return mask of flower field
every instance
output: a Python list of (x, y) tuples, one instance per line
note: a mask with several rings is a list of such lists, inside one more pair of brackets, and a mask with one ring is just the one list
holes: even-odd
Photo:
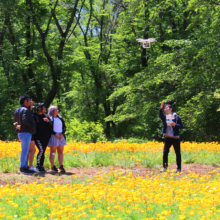
[[(106, 219), (133, 219), (137, 220), (146, 219), (158, 220), (167, 219), (220, 219), (220, 190), (219, 186), (220, 178), (220, 173), (218, 173), (220, 161), (219, 157), (220, 145), (217, 143), (182, 143), (183, 170), (185, 164), (206, 164), (215, 165), (217, 168), (203, 175), (189, 171), (187, 175), (183, 174), (177, 174), (172, 170), (162, 174), (152, 172), (161, 168), (163, 143), (151, 142), (140, 144), (131, 144), (124, 141), (117, 143), (112, 143), (108, 142), (104, 143), (89, 144), (81, 143), (69, 143), (65, 148), (65, 168), (77, 167), (79, 168), (96, 166), (101, 168), (104, 166), (121, 166), (123, 169), (114, 170), (112, 167), (109, 172), (101, 171), (92, 176), (88, 177), (86, 171), (83, 176), (71, 175), (67, 177), (71, 180), (67, 183), (63, 182), (61, 183), (59, 174), (56, 178), (56, 182), (47, 181), (47, 176), (43, 177), (36, 176), (27, 184), (21, 184), (18, 177), (17, 182), (13, 184), (5, 184), (0, 186), (0, 219), (49, 219), (87, 219), (91, 220)], [(19, 166), (20, 142), (5, 142), (0, 141), (0, 168), (2, 173), (17, 173)], [(131, 166), (138, 165), (149, 168), (153, 170), (147, 173), (143, 176), (135, 176), (131, 171)], [(171, 150), (169, 158), (170, 164), (175, 164), (175, 155)], [(47, 168), (49, 168), (48, 155), (46, 155), (46, 162)]]
[[(149, 142), (140, 144), (130, 143), (129, 143), (125, 141), (120, 141), (122, 142), (114, 143), (109, 142), (87, 143), (67, 143), (67, 145), (65, 148), (65, 152), (69, 154), (70, 153), (74, 151), (80, 151), (84, 153), (87, 153), (93, 151), (103, 152), (124, 151), (131, 151), (129, 152), (138, 151), (147, 151), (155, 153), (156, 152), (160, 152), (163, 148), (163, 143), (161, 142)], [(207, 150), (211, 153), (216, 152), (220, 152), (220, 144), (216, 143), (217, 142), (207, 143), (198, 143), (194, 142), (192, 143), (188, 142), (185, 142), (181, 143), (181, 150), (188, 152), (190, 151), (199, 152), (197, 151)], [(21, 149), (20, 146), (20, 142), (15, 141), (13, 142), (5, 142), (0, 140), (0, 159), (5, 156), (8, 157), (14, 157), (20, 154)], [(49, 148), (47, 148), (48, 153), (49, 152)]]
[[(129, 143), (125, 141), (118, 142), (120, 143), (102, 142), (85, 144), (87, 143), (68, 143), (64, 150), (65, 156), (64, 165), (66, 168), (71, 167), (90, 167), (117, 166), (130, 167), (136, 164), (140, 164), (146, 167), (156, 167), (162, 165), (162, 158), (163, 142), (150, 142), (139, 144)], [(191, 163), (201, 164), (216, 165), (220, 164), (219, 154), (220, 152), (220, 144), (214, 142), (212, 143), (193, 143), (185, 142), (181, 144), (182, 158), (183, 164), (193, 164)], [(19, 159), (21, 148), (19, 142), (8, 142), (0, 141), (0, 172), (17, 172), (19, 168)], [(172, 149), (169, 158), (169, 163), (175, 163), (175, 155)], [(45, 167), (49, 169), (50, 167), (48, 156), (46, 156)], [(46, 152), (48, 155), (49, 149), (48, 147)]]

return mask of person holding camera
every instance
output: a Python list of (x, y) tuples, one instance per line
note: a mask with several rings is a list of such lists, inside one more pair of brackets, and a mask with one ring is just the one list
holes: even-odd
[[(165, 138), (164, 142), (163, 157), (163, 168), (160, 172), (166, 172), (168, 165), (168, 156), (170, 147), (173, 145), (176, 156), (177, 169), (176, 172), (181, 172), (181, 157), (180, 144), (180, 140), (179, 129), (183, 128), (183, 125), (180, 116), (175, 113), (173, 113), (173, 106), (169, 104), (165, 104), (165, 108), (163, 102), (161, 102), (161, 104), (159, 112), (159, 116), (160, 118), (163, 122), (163, 128), (162, 132), (163, 132)], [(164, 109), (164, 110), (166, 114), (163, 113), (163, 107)]]

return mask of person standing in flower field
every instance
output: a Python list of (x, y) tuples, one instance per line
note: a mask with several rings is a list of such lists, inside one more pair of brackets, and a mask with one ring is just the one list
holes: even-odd
[[(38, 170), (33, 167), (34, 156), (36, 151), (35, 145), (34, 134), (32, 134), (32, 136), (29, 148), (29, 152), (27, 158), (29, 166), (29, 169), (33, 171), (38, 172)], [(17, 131), (21, 129), (21, 125), (18, 124), (18, 122), (15, 122), (14, 125), (16, 125)]]
[[(66, 128), (65, 123), (63, 119), (59, 114), (59, 111), (57, 107), (55, 106), (51, 106), (48, 110), (48, 115), (52, 124), (51, 136), (48, 145), (49, 148), (50, 146), (50, 155), (49, 157), (51, 165), (51, 172), (56, 173), (59, 171), (60, 172), (64, 173), (66, 172), (63, 166), (63, 154), (64, 146), (66, 145), (66, 141), (65, 134)], [(57, 169), (54, 163), (56, 150), (58, 154), (59, 169)]]
[(29, 150), (29, 146), (31, 142), (32, 136), (36, 131), (36, 125), (31, 113), (30, 107), (31, 107), (33, 103), (29, 96), (27, 95), (24, 95), (20, 96), (19, 101), (21, 105), (18, 109), (15, 110), (14, 114), (15, 122), (16, 122), (20, 125), (20, 129), (18, 131), (18, 137), (21, 142), (21, 146), (20, 165), (20, 173), (26, 174), (27, 175), (31, 175), (35, 173), (35, 171), (30, 170), (28, 166), (27, 155), (28, 157)]
[[(159, 116), (162, 121), (163, 121), (163, 128), (162, 132), (163, 132), (165, 138), (164, 142), (163, 157), (163, 168), (160, 172), (166, 172), (168, 165), (168, 156), (170, 147), (173, 145), (176, 156), (177, 169), (176, 172), (181, 172), (181, 157), (180, 142), (179, 129), (183, 128), (183, 125), (180, 116), (175, 113), (173, 113), (173, 106), (169, 104), (166, 104), (164, 108), (164, 102), (161, 102), (161, 104), (159, 112)], [(163, 107), (164, 109), (164, 110), (166, 114), (163, 113)]]
[(46, 171), (44, 167), (45, 152), (49, 141), (51, 136), (52, 125), (50, 120), (49, 116), (45, 114), (46, 112), (46, 107), (44, 103), (38, 103), (35, 107), (35, 112), (34, 117), (36, 124), (36, 132), (34, 136), (35, 140), (35, 143), (39, 151), (38, 155), (37, 156), (37, 162), (36, 169), (40, 172), (41, 172), (45, 173)]

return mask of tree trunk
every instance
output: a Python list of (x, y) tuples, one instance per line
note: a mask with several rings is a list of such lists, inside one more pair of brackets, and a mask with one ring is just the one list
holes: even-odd
[[(32, 92), (31, 96), (35, 101), (39, 102), (41, 101), (42, 103), (42, 87), (40, 83), (36, 82), (33, 71), (32, 66), (31, 64), (28, 64), (27, 71), (27, 75), (32, 82), (33, 80), (33, 84), (35, 88), (36, 96), (34, 92)], [(31, 11), (30, 10), (28, 6), (28, 13), (26, 20), (26, 54), (27, 60), (29, 60), (33, 58), (31, 55), (32, 50), (30, 49), (32, 48), (31, 43), (31, 19), (30, 15)], [(30, 0), (26, 0), (27, 7), (30, 3)]]

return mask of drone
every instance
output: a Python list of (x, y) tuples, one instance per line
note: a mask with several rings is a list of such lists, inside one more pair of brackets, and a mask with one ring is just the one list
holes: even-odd
[(142, 47), (145, 48), (150, 48), (151, 47), (151, 43), (154, 42), (156, 42), (156, 39), (154, 38), (150, 38), (148, 39), (135, 39), (140, 43), (142, 43)]

